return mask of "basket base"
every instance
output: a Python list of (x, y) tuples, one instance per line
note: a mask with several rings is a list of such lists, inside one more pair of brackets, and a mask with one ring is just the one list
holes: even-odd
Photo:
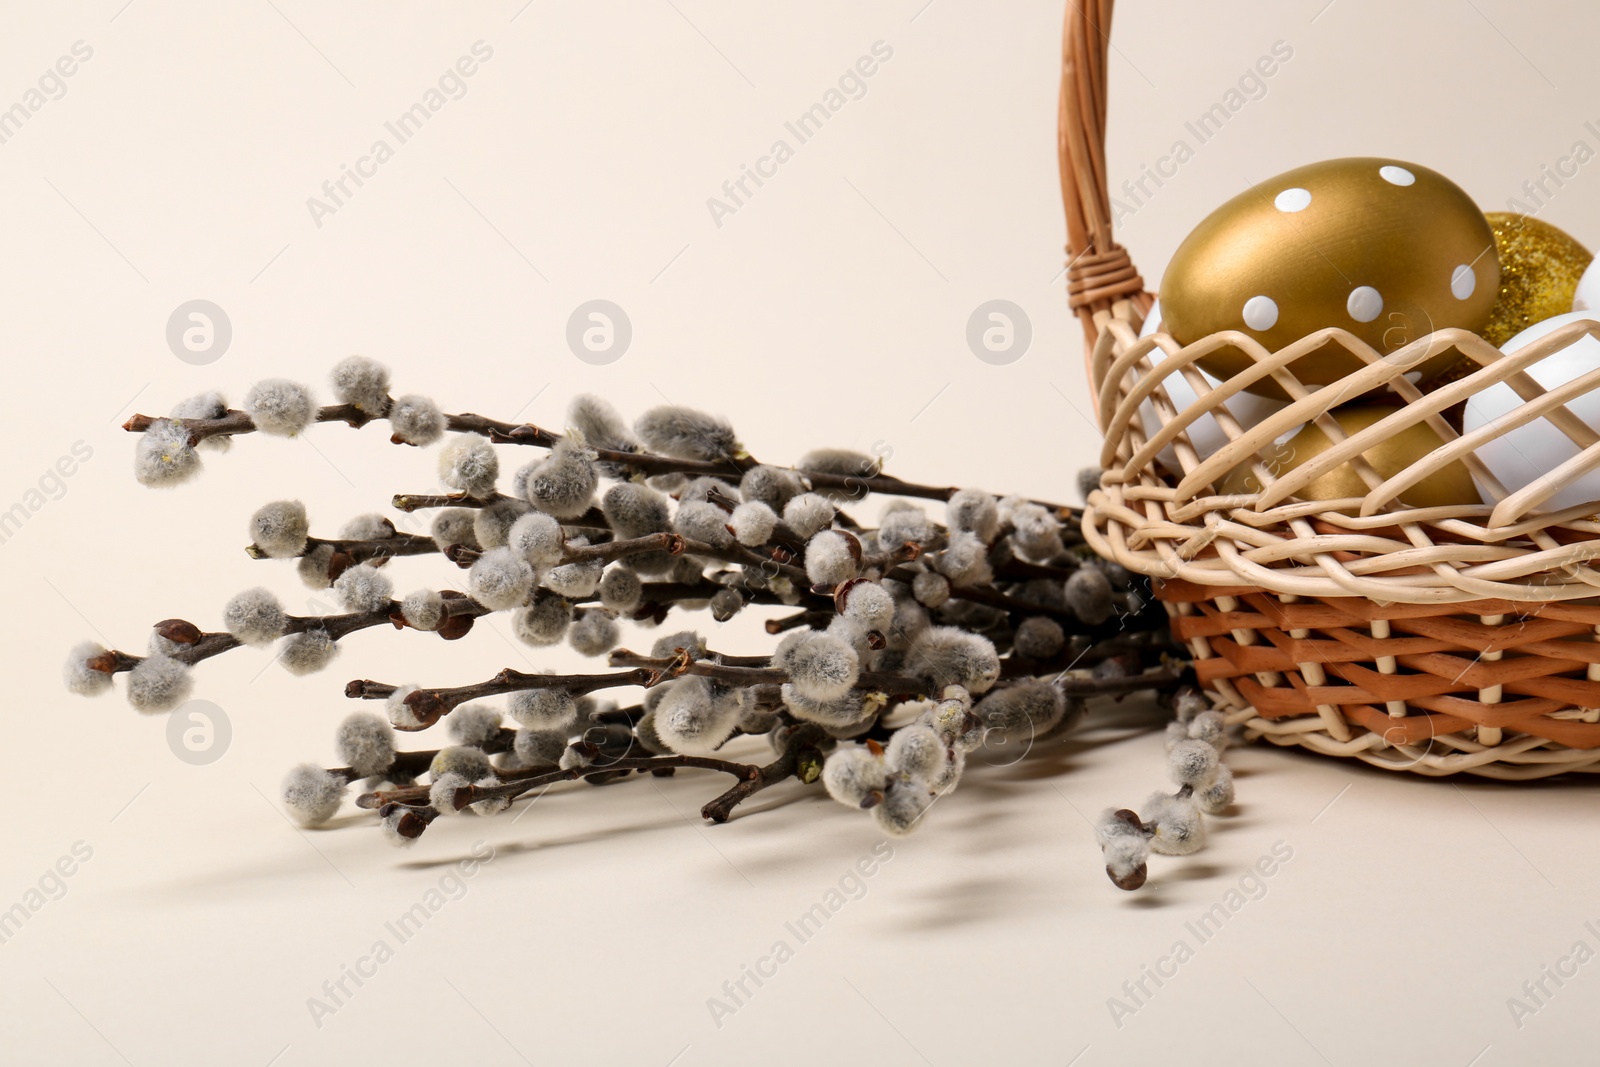
[(1383, 769), (1439, 777), (1462, 773), (1520, 781), (1578, 771), (1600, 773), (1600, 703), (1600, 647), (1590, 613), (1600, 617), (1600, 606), (1562, 605), (1556, 615), (1582, 613), (1585, 618), (1552, 618), (1551, 604), (1525, 616), (1500, 601), (1461, 605), (1459, 616), (1402, 604), (1380, 606), (1360, 599), (1311, 601), (1244, 588), (1211, 589), (1167, 581), (1154, 589), (1172, 617), (1174, 635), (1191, 650), (1202, 687), (1229, 722), (1241, 725), (1247, 737), (1362, 761)]

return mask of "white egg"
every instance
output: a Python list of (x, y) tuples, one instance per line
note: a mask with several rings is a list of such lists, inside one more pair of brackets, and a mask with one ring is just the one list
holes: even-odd
[[(1534, 483), (1580, 451), (1577, 445), (1543, 417), (1506, 433), (1476, 450), (1477, 456), (1510, 493)], [(1526, 369), (1528, 374), (1546, 390), (1556, 388), (1600, 367), (1600, 341), (1586, 335)], [(1507, 416), (1524, 402), (1510, 386), (1501, 382), (1477, 394), (1467, 403), (1463, 417), (1464, 429), (1469, 433)], [(1592, 470), (1567, 484), (1540, 505), (1538, 510), (1555, 511), (1600, 500), (1600, 470)], [(1560, 314), (1534, 324), (1509, 340), (1501, 349), (1509, 354), (1569, 323), (1595, 320), (1593, 312)], [(1600, 389), (1569, 401), (1566, 407), (1586, 425), (1600, 430)], [(1493, 499), (1487, 487), (1479, 482), (1486, 501)]]
[[(1243, 429), (1252, 427), (1287, 406), (1287, 402), (1248, 393), (1240, 393), (1228, 401), (1226, 408)], [(1202, 460), (1226, 446), (1230, 439), (1214, 418), (1208, 414), (1198, 419), (1187, 428), (1187, 435)], [(1164, 387), (1176, 410), (1181, 413), (1198, 399), (1187, 378), (1179, 372), (1164, 379)], [(1139, 411), (1146, 438), (1154, 435), (1164, 424), (1152, 402), (1146, 401)], [(1141, 339), (1157, 332), (1160, 322), (1160, 304), (1158, 299), (1153, 304), (1140, 332)], [(1173, 474), (1183, 474), (1174, 448), (1169, 445), (1157, 457)], [(1221, 385), (1219, 380), (1201, 370), (1201, 374), (1210, 389)], [(1152, 362), (1160, 362), (1164, 357), (1158, 350), (1151, 355)]]
[(1573, 303), (1573, 312), (1589, 312), (1600, 311), (1600, 266), (1600, 257), (1596, 257), (1588, 266), (1578, 282)]

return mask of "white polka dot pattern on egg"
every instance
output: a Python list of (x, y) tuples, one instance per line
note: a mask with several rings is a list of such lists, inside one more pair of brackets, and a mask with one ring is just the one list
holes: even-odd
[(1414, 174), (1405, 168), (1393, 165), (1385, 165), (1379, 169), (1380, 176), (1389, 183), (1398, 186), (1411, 186), (1416, 180)]
[(1286, 213), (1299, 212), (1311, 204), (1312, 194), (1304, 188), (1295, 187), (1281, 191), (1275, 198), (1273, 203), (1278, 210)]
[(1258, 295), (1249, 299), (1244, 305), (1242, 311), (1244, 322), (1249, 329), (1257, 331), (1268, 330), (1276, 324), (1279, 312), (1277, 305), (1272, 299), (1263, 295)]
[(1370, 286), (1360, 286), (1351, 291), (1347, 301), (1347, 311), (1351, 318), (1357, 322), (1364, 323), (1373, 321), (1382, 310), (1384, 301), (1378, 290)]
[(1472, 296), (1476, 287), (1476, 276), (1470, 264), (1463, 264), (1456, 267), (1452, 272), (1450, 283), (1451, 292), (1459, 300), (1465, 300)]

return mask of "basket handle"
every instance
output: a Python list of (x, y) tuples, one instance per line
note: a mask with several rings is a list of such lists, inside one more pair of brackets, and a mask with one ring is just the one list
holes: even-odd
[[(1113, 0), (1067, 0), (1063, 42), (1063, 72), (1059, 99), (1058, 142), (1063, 200), (1067, 225), (1067, 286), (1069, 307), (1077, 314), (1084, 332), (1087, 362), (1098, 338), (1097, 313), (1109, 311), (1116, 302), (1131, 298), (1142, 314), (1153, 300), (1126, 250), (1113, 240), (1104, 148), (1107, 106), (1107, 63)], [(1091, 381), (1096, 396), (1100, 383)]]

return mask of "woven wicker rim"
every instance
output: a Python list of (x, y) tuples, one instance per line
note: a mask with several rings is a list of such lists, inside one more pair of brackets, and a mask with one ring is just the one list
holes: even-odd
[[(1273, 353), (1242, 332), (1221, 332), (1184, 346), (1162, 333), (1138, 337), (1153, 299), (1128, 254), (1113, 238), (1104, 149), (1112, 0), (1069, 0), (1065, 22), (1058, 141), (1068, 240), (1068, 300), (1084, 328), (1086, 367), (1104, 440), (1102, 482), (1085, 507), (1084, 535), (1096, 552), (1152, 579), (1214, 700), (1251, 735), (1432, 776), (1459, 772), (1520, 779), (1600, 766), (1600, 503), (1543, 512), (1536, 510), (1573, 478), (1600, 467), (1600, 437), (1565, 406), (1600, 387), (1600, 367), (1547, 392), (1527, 371), (1587, 334), (1600, 340), (1600, 323), (1574, 321), (1508, 354), (1468, 330), (1439, 330), (1384, 356), (1345, 330), (1323, 329)], [(1476, 455), (1484, 445), (1539, 419), (1571, 441), (1577, 454), (1528, 487), (1508, 492)], [(1397, 496), (1456, 461), (1468, 466), (1490, 503), (1422, 509), (1400, 505)], [(1386, 480), (1362, 458), (1376, 442), (1423, 422), (1446, 444)], [(1260, 460), (1271, 443), (1308, 422), (1321, 427), (1334, 444), (1315, 459), (1276, 478)], [(1359, 434), (1345, 435), (1327, 412), (1347, 399), (1387, 387), (1406, 404)], [(1449, 411), (1503, 381), (1523, 400), (1510, 414), (1469, 433), (1456, 432)], [(1302, 383), (1289, 367), (1299, 356), (1330, 343), (1346, 350), (1361, 368), (1329, 386)], [(1242, 427), (1221, 404), (1268, 377), (1289, 397), (1289, 404), (1252, 426)], [(1370, 488), (1365, 496), (1330, 502), (1294, 499), (1311, 480), (1348, 463)], [(1452, 346), (1466, 357), (1473, 372), (1425, 395), (1405, 375)], [(1214, 387), (1195, 362), (1225, 345), (1245, 351), (1255, 366)], [(1253, 462), (1261, 492), (1220, 497), (1213, 489), (1222, 473)], [(1227, 443), (1202, 456), (1187, 432), (1204, 418), (1220, 429)], [(1197, 400), (1179, 408), (1165, 386), (1181, 376)], [(1140, 408), (1154, 409), (1157, 430), (1147, 435)], [(1164, 452), (1179, 469), (1163, 473)]]

